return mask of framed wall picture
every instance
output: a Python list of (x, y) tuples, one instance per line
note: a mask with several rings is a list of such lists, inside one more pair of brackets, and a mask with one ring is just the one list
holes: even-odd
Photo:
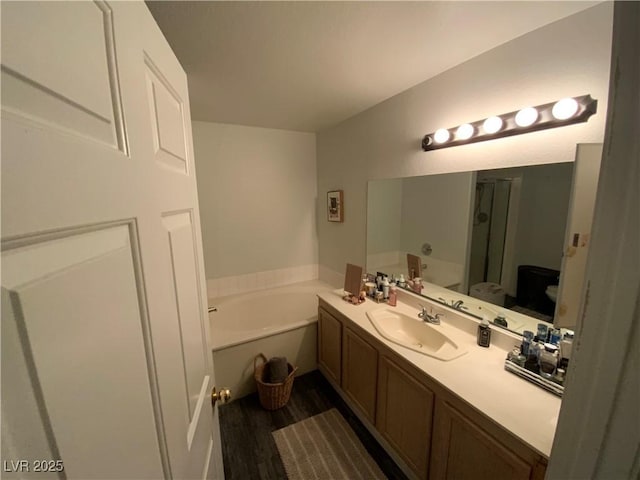
[(343, 214), (343, 190), (337, 190), (328, 192), (327, 197), (327, 204), (328, 222), (343, 222), (344, 219)]

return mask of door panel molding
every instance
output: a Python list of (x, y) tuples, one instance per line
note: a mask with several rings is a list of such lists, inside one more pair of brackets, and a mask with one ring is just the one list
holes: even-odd
[[(207, 373), (208, 366), (206, 337), (203, 323), (204, 313), (202, 306), (201, 289), (192, 209), (162, 213), (162, 225), (166, 231), (170, 255), (172, 279), (176, 306), (176, 319), (179, 331), (183, 378), (185, 387), (187, 415), (189, 422), (187, 433), (187, 448), (190, 450), (199, 423), (203, 405), (208, 398), (211, 378)], [(198, 350), (202, 353), (201, 359), (194, 355)], [(193, 341), (199, 341), (201, 345), (196, 345)]]
[(185, 126), (184, 103), (176, 91), (147, 53), (144, 53), (145, 73), (146, 77), (153, 138), (156, 160), (163, 166), (182, 174), (189, 175), (189, 166), (186, 141), (187, 136)]
[[(3, 6), (3, 28), (12, 29), (6, 35), (15, 39), (14, 48), (3, 51), (2, 82), (3, 110), (50, 129), (74, 134), (117, 149), (124, 153), (129, 154), (118, 74), (111, 7), (105, 1), (97, 0), (92, 3), (68, 5), (52, 5), (24, 4)], [(83, 16), (84, 22), (69, 23), (69, 8), (82, 9), (73, 13)], [(22, 19), (18, 22), (11, 22), (14, 15)], [(47, 42), (41, 42), (43, 37), (49, 38)], [(32, 53), (36, 51), (40, 53), (36, 58)], [(96, 8), (97, 12), (91, 11), (91, 6)], [(78, 41), (81, 35), (83, 42)]]
[(187, 440), (188, 450), (191, 450), (192, 443), (195, 435), (196, 430), (198, 426), (201, 412), (206, 400), (209, 398), (209, 394), (210, 376), (205, 374), (202, 384), (195, 409), (188, 429), (187, 436)]
[[(154, 406), (147, 419), (136, 414), (136, 421), (148, 425), (148, 429), (139, 428), (128, 434), (142, 442), (154, 441), (149, 432), (156, 431), (158, 461), (162, 461), (165, 477), (170, 478), (170, 468), (159, 398), (158, 381), (146, 304), (146, 296), (140, 261), (139, 245), (135, 219), (69, 228), (41, 234), (27, 235), (2, 242), (3, 278), (3, 297), (9, 296), (9, 303), (3, 306), (5, 320), (14, 323), (29, 377), (33, 396), (53, 459), (63, 459), (68, 474), (88, 475), (94, 466), (82, 461), (82, 450), (76, 447), (66, 419), (69, 399), (75, 399), (74, 413), (92, 419), (89, 410), (104, 405), (102, 411), (107, 412), (107, 406), (120, 400), (106, 385), (129, 385), (127, 403), (105, 420), (98, 416), (86, 425), (86, 437), (96, 429), (106, 433), (103, 438), (114, 440), (126, 426), (127, 414), (141, 411), (137, 408), (149, 402)], [(119, 359), (103, 358), (104, 343), (115, 342), (120, 346)], [(87, 380), (87, 370), (101, 383), (86, 385), (80, 390), (77, 381)], [(84, 352), (85, 363), (79, 364), (69, 361), (78, 349)], [(87, 449), (104, 442), (99, 435), (94, 441), (85, 444)], [(140, 467), (133, 456), (129, 468)], [(129, 365), (124, 373), (119, 362)], [(71, 393), (78, 387), (77, 396)], [(104, 285), (112, 285), (106, 292)]]

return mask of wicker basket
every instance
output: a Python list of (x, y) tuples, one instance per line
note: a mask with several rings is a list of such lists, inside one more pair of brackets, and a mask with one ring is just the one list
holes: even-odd
[[(275, 410), (284, 407), (289, 400), (293, 384), (294, 376), (297, 368), (288, 363), (288, 377), (281, 383), (268, 383), (263, 380), (267, 377), (268, 371), (265, 371), (267, 366), (267, 358), (261, 353), (254, 358), (254, 376), (256, 383), (260, 401), (262, 407), (268, 410)], [(262, 359), (262, 364), (257, 365), (258, 359)]]

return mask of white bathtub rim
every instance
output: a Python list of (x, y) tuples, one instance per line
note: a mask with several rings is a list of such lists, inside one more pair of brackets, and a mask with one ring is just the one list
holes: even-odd
[(212, 352), (217, 352), (243, 344), (275, 336), (292, 331), (307, 328), (317, 322), (317, 314), (316, 317), (305, 320), (295, 324), (288, 324), (282, 328), (270, 330), (263, 332), (259, 332), (254, 335), (246, 335), (241, 338), (227, 342), (223, 345), (216, 346), (212, 346)]
[[(244, 343), (276, 335), (282, 333), (306, 327), (317, 322), (317, 309), (308, 317), (299, 321), (257, 329), (229, 333), (228, 331), (224, 334), (225, 339), (222, 343), (214, 341), (215, 331), (212, 323), (210, 328), (212, 353), (218, 351)], [(317, 297), (317, 293), (328, 290), (333, 290), (332, 286), (324, 282), (317, 280), (312, 280), (266, 290), (263, 289), (252, 292), (232, 295), (211, 299), (209, 306), (227, 305), (235, 303), (244, 299), (248, 294), (255, 298), (283, 293), (314, 293)], [(214, 321), (216, 312), (212, 312), (208, 314), (210, 323), (213, 316)]]

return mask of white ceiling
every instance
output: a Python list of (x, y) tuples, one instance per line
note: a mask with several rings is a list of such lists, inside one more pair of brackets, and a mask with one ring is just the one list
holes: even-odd
[(336, 124), (382, 101), (473, 57), (526, 33), (594, 5), (599, 2), (486, 2), (482, 1), (408, 2), (306, 2), (217, 2), (147, 1), (148, 6), (188, 75), (192, 118), (196, 120), (314, 132)]

